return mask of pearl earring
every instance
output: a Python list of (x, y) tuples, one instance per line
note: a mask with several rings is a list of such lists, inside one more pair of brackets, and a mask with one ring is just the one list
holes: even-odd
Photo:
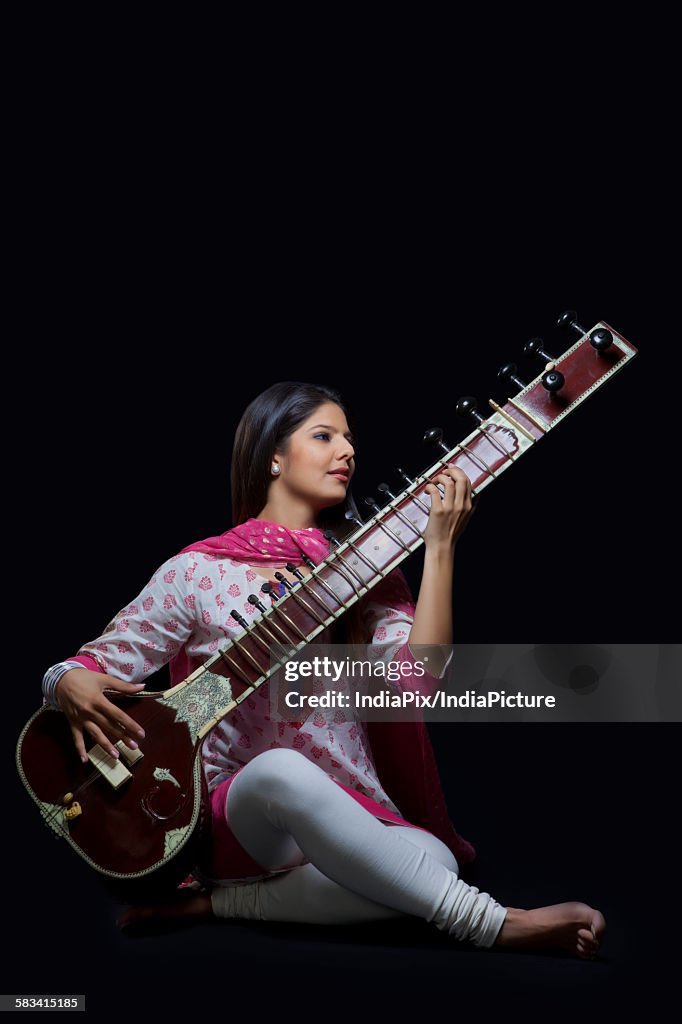
[(273, 463), (272, 468), (272, 472), (274, 475), (278, 475), (280, 473), (280, 469), (279, 465)]

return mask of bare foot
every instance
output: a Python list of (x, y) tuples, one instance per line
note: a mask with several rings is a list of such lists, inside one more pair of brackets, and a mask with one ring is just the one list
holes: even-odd
[(211, 902), (210, 893), (187, 890), (180, 890), (176, 898), (166, 903), (132, 906), (120, 916), (116, 922), (119, 929), (127, 934), (141, 934), (164, 931), (168, 931), (177, 926), (182, 927), (200, 923), (214, 917)]
[(606, 925), (605, 918), (599, 911), (581, 902), (568, 902), (530, 910), (507, 907), (507, 916), (493, 946), (504, 948), (562, 949), (586, 959), (595, 959)]

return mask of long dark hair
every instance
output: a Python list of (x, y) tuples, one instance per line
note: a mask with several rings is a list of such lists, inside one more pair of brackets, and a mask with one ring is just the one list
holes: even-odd
[[(286, 454), (292, 432), (322, 404), (332, 401), (343, 411), (356, 440), (356, 432), (350, 416), (339, 394), (328, 386), (288, 381), (275, 383), (256, 397), (245, 410), (237, 428), (234, 441), (231, 472), (232, 510), (233, 527), (259, 514), (267, 502), (267, 492), (272, 479), (271, 470), (272, 458), (275, 453)], [(357, 527), (344, 516), (348, 510), (358, 517), (358, 510), (349, 484), (344, 502), (320, 511), (317, 525), (322, 529), (330, 529), (340, 541)], [(358, 601), (335, 625), (343, 628), (335, 630), (334, 642), (361, 643)]]

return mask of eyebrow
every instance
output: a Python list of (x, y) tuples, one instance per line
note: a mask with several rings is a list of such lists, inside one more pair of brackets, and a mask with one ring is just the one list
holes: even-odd
[[(323, 427), (329, 430), (334, 431), (333, 427), (327, 424), (318, 424), (308, 429), (318, 429), (319, 427)], [(353, 441), (353, 434), (349, 431), (344, 434), (344, 435), (349, 441)]]

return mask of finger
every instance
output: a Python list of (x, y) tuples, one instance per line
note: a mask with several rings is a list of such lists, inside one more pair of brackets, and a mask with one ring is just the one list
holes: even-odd
[(99, 745), (114, 758), (119, 758), (119, 752), (112, 742), (96, 724), (92, 721), (88, 721), (84, 723), (84, 727), (96, 743), (101, 744)]
[(441, 503), (438, 499), (443, 499), (445, 490), (444, 486), (440, 488), (435, 484), (430, 483), (425, 486), (424, 490), (429, 496), (431, 500), (431, 509), (438, 508)]
[(442, 473), (435, 478), (442, 482), (444, 490), (442, 497), (443, 508), (452, 511), (455, 506), (457, 491), (457, 481), (448, 473)]
[(467, 476), (455, 466), (449, 465), (445, 471), (439, 475), (438, 479), (442, 479), (452, 484), (457, 489), (462, 489), (466, 492), (470, 486), (470, 482)]
[(449, 473), (441, 472), (433, 478), (434, 484), (438, 484), (438, 491), (444, 502), (446, 501), (454, 495), (456, 488), (456, 482)]
[(469, 510), (471, 505), (471, 495), (467, 478), (455, 477), (453, 480), (453, 506), (455, 511), (461, 512), (465, 512)]
[(74, 723), (70, 722), (70, 725), (75, 746), (81, 760), (84, 764), (88, 761), (82, 730), (79, 726)]
[(470, 495), (472, 487), (470, 478), (461, 470), (451, 465), (450, 470), (451, 476), (457, 487), (463, 489), (464, 493)]
[[(132, 749), (138, 749), (138, 743), (134, 740), (130, 734), (130, 731), (122, 722), (114, 724), (112, 728), (113, 732), (116, 737), (115, 742), (122, 740), (126, 746)], [(136, 733), (140, 738), (144, 738), (144, 732), (136, 729)]]
[(125, 739), (125, 736), (136, 737), (141, 739), (145, 738), (145, 733), (143, 728), (136, 722), (128, 716), (123, 716), (112, 720), (112, 727), (121, 733), (121, 737)]
[[(138, 747), (136, 740), (125, 727), (123, 723), (107, 721), (102, 730), (105, 735), (109, 737), (109, 743), (115, 744), (121, 741), (127, 746), (132, 749), (137, 749)], [(144, 732), (136, 726), (135, 729), (135, 736), (140, 739), (144, 738)]]
[(112, 745), (122, 740), (133, 749), (137, 747), (132, 736), (144, 738), (144, 731), (134, 722), (126, 716), (123, 716), (119, 709), (115, 709), (113, 714), (108, 713), (108, 709), (95, 705), (90, 712), (90, 719), (93, 723), (107, 739), (106, 743)]
[(463, 470), (453, 464), (449, 464), (448, 468), (448, 472), (454, 480), (463, 484), (469, 489), (471, 488), (471, 480)]
[(104, 719), (100, 723), (103, 727), (112, 730), (119, 738), (123, 738), (124, 733), (136, 738), (145, 738), (145, 733), (142, 727), (132, 718), (128, 715), (117, 705), (110, 702), (107, 698), (103, 696), (104, 703), (97, 703), (93, 708)]

